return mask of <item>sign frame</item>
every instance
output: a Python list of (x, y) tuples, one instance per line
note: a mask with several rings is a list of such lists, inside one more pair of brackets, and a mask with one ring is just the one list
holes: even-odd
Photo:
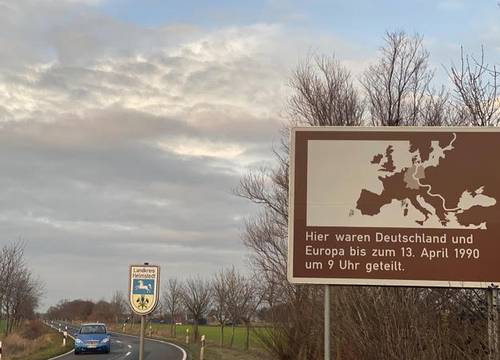
[[(159, 303), (160, 281), (160, 266), (156, 265), (142, 264), (136, 264), (134, 265), (129, 265), (129, 297), (128, 295), (129, 301), (129, 305), (132, 311), (137, 315), (144, 316), (150, 314), (155, 311), (156, 308)], [(135, 268), (146, 268), (155, 269), (155, 273), (154, 292), (153, 297), (154, 301), (153, 305), (145, 311), (141, 311), (134, 306), (133, 295), (133, 280), (136, 279), (132, 277), (133, 271), (131, 271)]]
[(463, 281), (395, 279), (372, 278), (306, 277), (294, 276), (293, 268), (294, 254), (295, 199), (296, 142), (298, 132), (325, 132), (329, 131), (344, 132), (439, 132), (469, 132), (486, 133), (495, 132), (500, 133), (500, 127), (467, 127), (463, 126), (435, 127), (380, 127), (358, 126), (313, 126), (309, 127), (294, 127), (290, 128), (289, 149), (289, 187), (288, 238), (287, 277), (290, 283), (295, 284), (351, 285), (368, 286), (393, 286), (457, 288), (475, 288), (486, 289), (491, 287), (500, 285), (500, 281)]

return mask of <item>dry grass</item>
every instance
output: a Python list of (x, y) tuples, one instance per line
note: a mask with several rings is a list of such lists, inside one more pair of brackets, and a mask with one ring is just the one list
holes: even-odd
[(72, 348), (73, 344), (70, 340), (65, 348), (62, 345), (62, 338), (60, 334), (40, 324), (26, 323), (20, 329), (3, 339), (3, 352), (2, 360), (43, 360), (68, 351)]

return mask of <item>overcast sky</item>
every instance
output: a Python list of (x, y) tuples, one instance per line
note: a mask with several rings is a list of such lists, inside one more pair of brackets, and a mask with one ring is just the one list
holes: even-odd
[(271, 147), (279, 141), (287, 91), (287, 79), (296, 63), (310, 52), (333, 53), (357, 76), (375, 58), (385, 30), (402, 29), (423, 34), (439, 79), (446, 79), (442, 67), (458, 57), (461, 45), (477, 53), (484, 44), (489, 59), (500, 60), (500, 11), (495, 0), (336, 1), (324, 0), (295, 1), (275, 0), (237, 1), (98, 0), (0, 0), (0, 246), (19, 239), (25, 240), (28, 264), (46, 285), (43, 309), (63, 298), (108, 298), (116, 290), (126, 291), (128, 264), (148, 261), (162, 266), (162, 278), (210, 274), (225, 266), (235, 265), (245, 271), (247, 252), (241, 242), (242, 221), (257, 209), (231, 193), (246, 170), (272, 163)]

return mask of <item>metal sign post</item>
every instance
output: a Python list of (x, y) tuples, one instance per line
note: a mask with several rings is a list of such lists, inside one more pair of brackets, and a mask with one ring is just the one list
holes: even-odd
[(329, 285), (324, 285), (324, 302), (325, 300), (324, 307), (324, 360), (330, 360), (330, 304), (330, 289)]
[(159, 266), (151, 265), (144, 263), (144, 265), (131, 265), (129, 271), (129, 297), (130, 305), (134, 313), (140, 316), (141, 320), (140, 331), (139, 360), (144, 360), (144, 344), (145, 322), (145, 316), (153, 312), (155, 309), (159, 301), (160, 277), (160, 270)]
[(144, 358), (144, 337), (145, 319), (145, 315), (142, 315), (141, 318), (140, 331), (140, 335), (139, 354), (139, 360), (143, 360)]
[(499, 360), (498, 332), (498, 319), (499, 321), (498, 312), (498, 286), (492, 284), (487, 290), (488, 316), (488, 332), (489, 360)]

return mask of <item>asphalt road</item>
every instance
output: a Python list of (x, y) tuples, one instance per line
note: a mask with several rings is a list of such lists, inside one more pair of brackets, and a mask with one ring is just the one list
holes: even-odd
[[(114, 333), (111, 333), (111, 352), (108, 354), (85, 354), (75, 355), (72, 353), (57, 357), (57, 360), (130, 360), (139, 360), (139, 339), (138, 337)], [(179, 347), (172, 344), (151, 340), (145, 339), (144, 360), (186, 360), (188, 355)], [(73, 334), (78, 331), (78, 327), (71, 325), (62, 324), (62, 328), (68, 326), (68, 334)], [(58, 328), (58, 323), (54, 324)]]

